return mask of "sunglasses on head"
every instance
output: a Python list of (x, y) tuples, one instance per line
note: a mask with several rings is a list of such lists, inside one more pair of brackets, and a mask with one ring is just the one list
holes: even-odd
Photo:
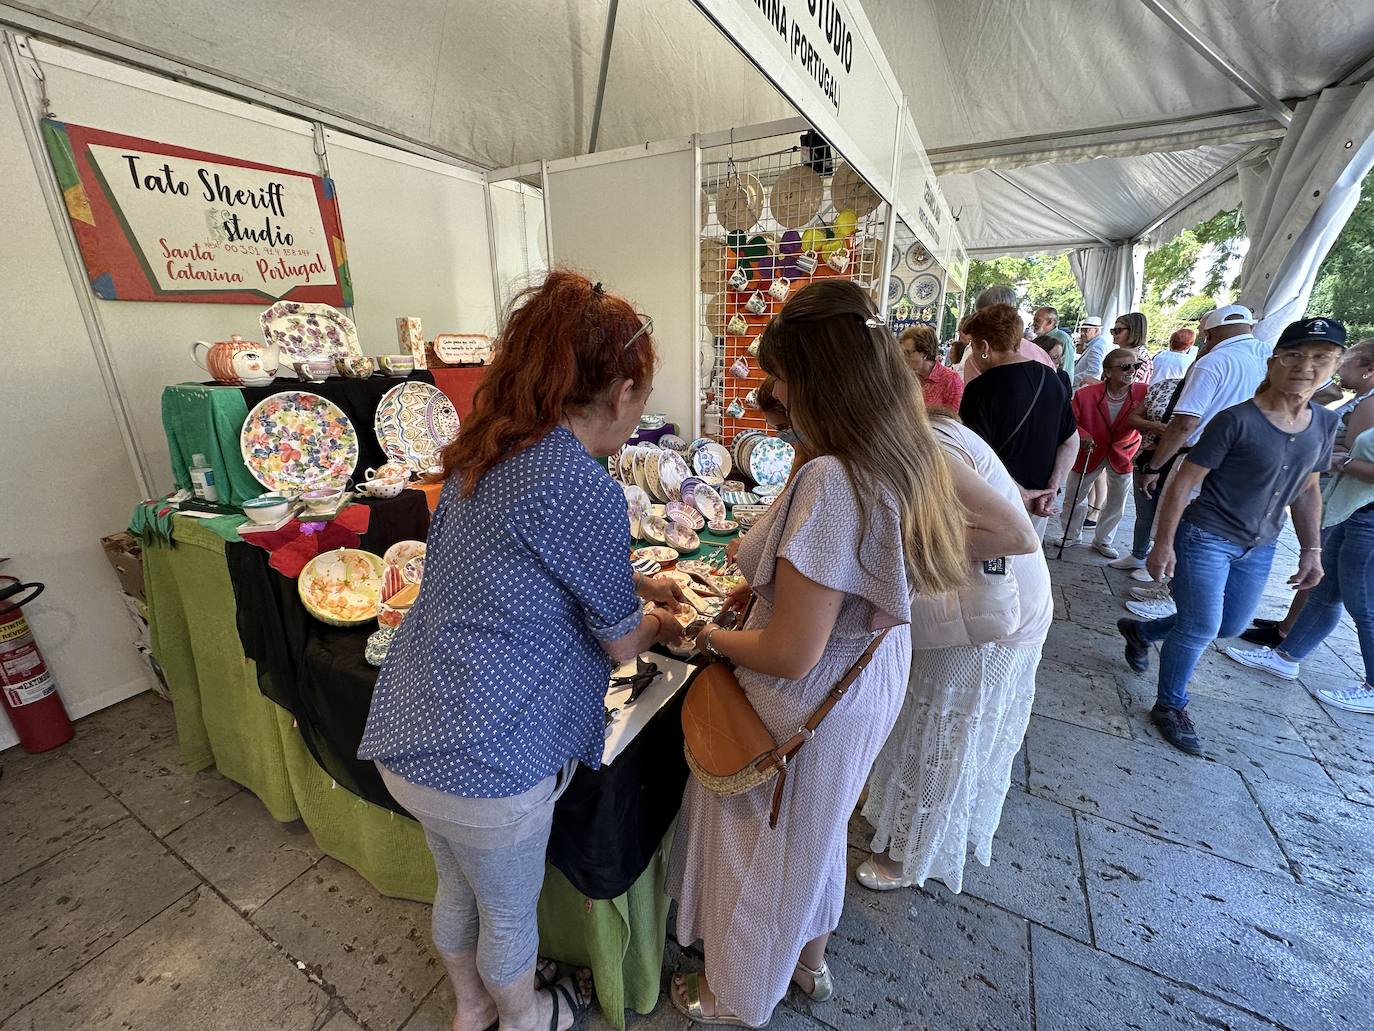
[(626, 342), (622, 348), (622, 352), (627, 349), (638, 339), (652, 330), (653, 322), (652, 317), (639, 313), (635, 313), (641, 322), (641, 327)]

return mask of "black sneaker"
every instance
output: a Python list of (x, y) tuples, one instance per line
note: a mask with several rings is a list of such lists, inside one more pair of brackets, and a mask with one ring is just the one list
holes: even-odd
[(1281, 620), (1259, 618), (1252, 620), (1252, 626), (1259, 628), (1273, 628), (1280, 625)]
[(1149, 645), (1139, 634), (1139, 627), (1143, 624), (1138, 620), (1122, 618), (1118, 621), (1117, 627), (1125, 641), (1124, 657), (1127, 664), (1135, 673), (1144, 673), (1148, 671), (1150, 650)]
[(1282, 643), (1284, 639), (1284, 634), (1280, 633), (1276, 626), (1259, 626), (1246, 630), (1239, 635), (1241, 639), (1250, 643), (1273, 649), (1277, 649)]
[(1191, 755), (1202, 755), (1202, 747), (1194, 726), (1185, 709), (1178, 710), (1157, 705), (1150, 710), (1150, 718), (1166, 740), (1177, 749)]
[(1088, 518), (1084, 520), (1083, 525), (1085, 529), (1089, 529), (1094, 528), (1098, 525), (1096, 520)]

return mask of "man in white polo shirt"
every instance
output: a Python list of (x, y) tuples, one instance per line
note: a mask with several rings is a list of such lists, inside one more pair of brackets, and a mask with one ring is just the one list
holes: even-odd
[(1142, 489), (1153, 492), (1158, 486), (1159, 473), (1181, 452), (1185, 452), (1195, 444), (1211, 419), (1225, 409), (1251, 399), (1266, 373), (1266, 365), (1273, 348), (1255, 338), (1252, 331), (1256, 320), (1248, 309), (1240, 305), (1229, 305), (1214, 310), (1203, 317), (1198, 327), (1211, 349), (1190, 368), (1166, 429), (1142, 478)]

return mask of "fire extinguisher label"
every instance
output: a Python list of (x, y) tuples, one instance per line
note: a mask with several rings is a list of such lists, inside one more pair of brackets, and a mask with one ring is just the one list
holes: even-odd
[(0, 625), (0, 643), (6, 643), (24, 637), (30, 633), (26, 620), (20, 616), (12, 621)]
[(26, 683), (15, 686), (4, 686), (3, 691), (8, 704), (12, 709), (36, 702), (54, 693), (56, 689), (56, 684), (49, 673), (45, 670), (41, 674)]

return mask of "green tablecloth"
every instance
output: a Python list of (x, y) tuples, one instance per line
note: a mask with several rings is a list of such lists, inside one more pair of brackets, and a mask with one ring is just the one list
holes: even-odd
[(240, 452), (240, 435), (248, 410), (241, 389), (230, 386), (207, 386), (195, 383), (165, 386), (162, 397), (162, 420), (168, 442), (173, 475), (178, 488), (190, 490), (192, 486), (189, 470), (193, 455), (202, 454), (213, 468), (221, 503), (235, 506), (262, 493), (264, 488), (247, 470)]
[[(259, 690), (255, 665), (243, 655), (236, 628), (234, 598), (225, 562), (223, 540), (188, 517), (176, 517), (173, 532), (176, 548), (151, 544), (143, 554), (153, 651), (163, 666), (172, 697), (183, 763), (197, 770), (215, 766), (221, 774), (253, 791), (276, 820), (303, 820), (323, 852), (353, 868), (385, 895), (431, 903), (435, 888), (434, 866), (418, 824), (367, 802), (336, 785), (311, 756), (294, 725), (292, 714), (270, 702)], [(550, 865), (539, 907), (542, 954), (564, 961), (592, 968), (600, 1007), (610, 1024), (623, 1029), (625, 1008), (648, 1014), (658, 1003), (668, 902), (663, 890), (670, 833), (647, 869), (623, 896), (609, 900), (588, 900)]]

